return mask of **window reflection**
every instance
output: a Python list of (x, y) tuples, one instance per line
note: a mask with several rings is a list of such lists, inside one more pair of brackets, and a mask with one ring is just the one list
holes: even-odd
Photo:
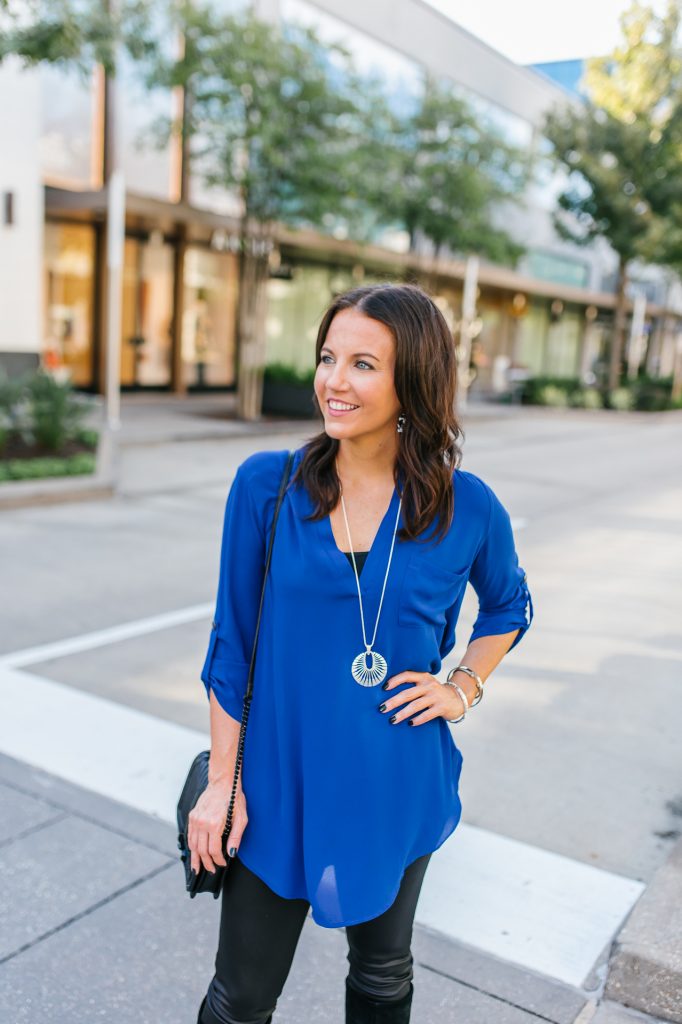
[(45, 226), (44, 239), (45, 311), (43, 363), (50, 369), (67, 368), (74, 385), (89, 387), (92, 383), (93, 289), (94, 277), (95, 233), (92, 225), (49, 222)]
[(152, 386), (169, 386), (171, 381), (173, 289), (173, 248), (161, 240), (147, 241), (125, 238), (121, 346), (121, 384), (125, 387)]
[(182, 368), (184, 382), (189, 389), (200, 389), (210, 386), (231, 386), (235, 379), (235, 329), (237, 286), (237, 257), (233, 254), (215, 252), (190, 246), (186, 251), (184, 263), (184, 307), (182, 323)]

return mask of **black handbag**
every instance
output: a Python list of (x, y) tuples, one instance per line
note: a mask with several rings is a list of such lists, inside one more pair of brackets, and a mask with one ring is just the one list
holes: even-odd
[(216, 864), (213, 874), (206, 869), (201, 861), (198, 874), (191, 866), (191, 854), (186, 841), (189, 814), (208, 785), (209, 750), (201, 751), (193, 760), (183, 787), (177, 806), (178, 846), (185, 873), (185, 887), (192, 899), (199, 892), (212, 892), (216, 900), (220, 894), (225, 874), (232, 860), (227, 853), (226, 844), (231, 828), (239, 774), (242, 762), (245, 733), (251, 704), (256, 651), (265, 591), (265, 583), (270, 564), (276, 525), (282, 500), (289, 480), (295, 452), (290, 451), (280, 485), (268, 547), (262, 588), (241, 722), (232, 790), (225, 826), (222, 836), (222, 852), (226, 861), (225, 865)]

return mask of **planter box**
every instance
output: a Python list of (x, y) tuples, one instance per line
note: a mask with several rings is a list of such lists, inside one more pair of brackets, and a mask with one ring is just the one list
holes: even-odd
[(99, 498), (110, 498), (115, 492), (115, 468), (116, 456), (114, 440), (110, 433), (102, 426), (99, 435), (95, 473), (70, 476), (48, 477), (30, 480), (7, 481), (0, 483), (0, 509), (26, 507), (41, 504), (48, 504)]
[(264, 378), (263, 390), (262, 412), (272, 414), (277, 414), (300, 418), (313, 419), (316, 413), (313, 405), (314, 391), (312, 384), (303, 384)]

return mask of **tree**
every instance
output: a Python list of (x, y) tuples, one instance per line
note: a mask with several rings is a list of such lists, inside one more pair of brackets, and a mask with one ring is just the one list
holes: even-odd
[(329, 215), (354, 217), (353, 204), (356, 200), (357, 108), (348, 81), (355, 81), (345, 49), (322, 44), (313, 30), (289, 24), (284, 27), (260, 20), (250, 11), (228, 15), (186, 0), (175, 7), (176, 27), (185, 41), (180, 59), (167, 60), (158, 52), (147, 63), (147, 84), (184, 87), (186, 98), (184, 124), (164, 122), (160, 136), (163, 142), (171, 131), (184, 131), (191, 166), (207, 185), (229, 190), (239, 200), (239, 295), (237, 321), (238, 353), (238, 415), (250, 419), (259, 416), (265, 352), (265, 311), (269, 262), (277, 224), (321, 226)]
[(630, 264), (637, 259), (680, 268), (682, 262), (682, 78), (678, 45), (679, 13), (677, 3), (670, 2), (666, 14), (660, 17), (637, 2), (620, 18), (624, 41), (609, 56), (588, 61), (585, 82), (587, 94), (583, 103), (553, 109), (547, 117), (543, 131), (553, 146), (555, 158), (569, 174), (569, 186), (559, 197), (554, 219), (558, 233), (579, 244), (589, 244), (598, 236), (607, 240), (619, 258), (616, 304), (610, 354), (608, 386), (615, 389), (620, 380), (626, 323), (627, 283)]
[(9, 55), (18, 56), (27, 66), (43, 63), (70, 65), (89, 72), (95, 64), (101, 64), (109, 75), (116, 71), (116, 47), (122, 43), (134, 56), (139, 56), (148, 42), (148, 0), (119, 0), (114, 4), (92, 0), (0, 0), (0, 62)]
[(508, 143), (445, 84), (423, 72), (420, 93), (412, 109), (395, 111), (387, 104), (382, 108), (378, 95), (370, 110), (372, 123), (368, 125), (367, 164), (371, 166), (372, 152), (376, 172), (369, 176), (375, 187), (370, 189), (367, 198), (386, 221), (400, 224), (409, 233), (411, 250), (415, 247), (418, 231), (432, 242), (435, 260), (445, 247), (462, 254), (475, 253), (501, 263), (515, 263), (525, 249), (504, 231), (494, 225), (495, 209), (510, 199), (518, 200), (527, 182), (530, 169), (527, 155)]

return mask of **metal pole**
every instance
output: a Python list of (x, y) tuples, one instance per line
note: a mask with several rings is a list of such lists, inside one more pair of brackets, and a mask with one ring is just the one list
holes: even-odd
[(475, 255), (469, 255), (466, 265), (462, 306), (458, 360), (457, 406), (460, 410), (466, 406), (469, 383), (469, 368), (471, 353), (471, 328), (476, 315), (476, 300), (479, 266), (479, 258)]
[(107, 315), (106, 338), (105, 413), (107, 426), (111, 430), (119, 430), (121, 425), (120, 414), (120, 362), (122, 295), (122, 276), (125, 232), (125, 187), (123, 172), (117, 169), (112, 172), (107, 185)]
[(628, 360), (627, 375), (629, 380), (636, 378), (641, 360), (643, 333), (647, 301), (646, 296), (640, 292), (635, 295), (628, 349)]

